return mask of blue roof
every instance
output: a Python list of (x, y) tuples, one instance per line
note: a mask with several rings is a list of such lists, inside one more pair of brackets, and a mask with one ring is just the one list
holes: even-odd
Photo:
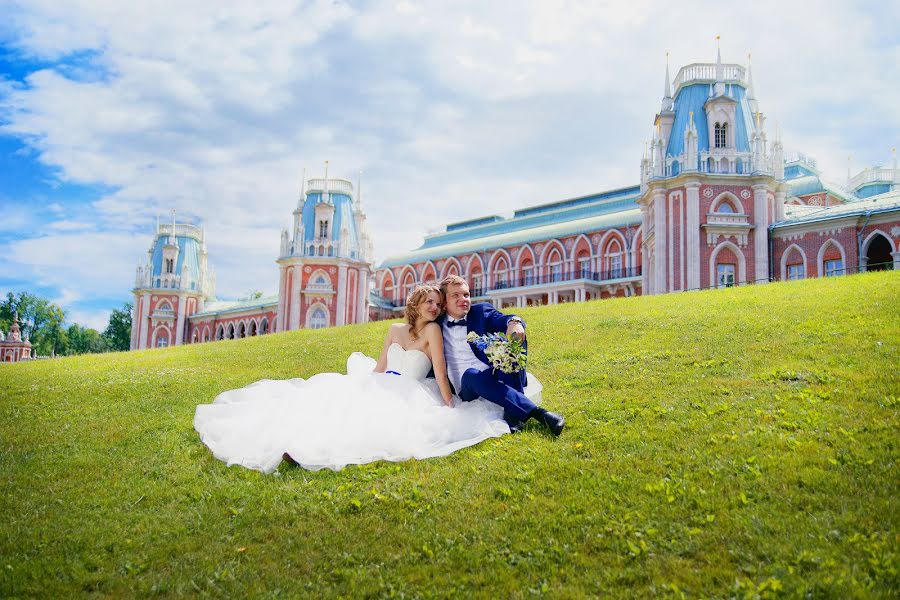
[(785, 165), (785, 181), (790, 187), (790, 196), (803, 196), (817, 193), (826, 192), (845, 201), (855, 200), (854, 196), (838, 186), (825, 181), (817, 170), (806, 164), (799, 162), (793, 162)]
[[(187, 264), (192, 278), (199, 278), (200, 272), (200, 258), (202, 249), (199, 241), (192, 237), (186, 236), (176, 236), (176, 240), (179, 250), (175, 268), (175, 275), (181, 276), (185, 264)], [(155, 240), (151, 262), (153, 278), (160, 277), (163, 273), (163, 246), (167, 244), (171, 236), (161, 235)]]
[(517, 211), (512, 218), (497, 220), (493, 218), (472, 220), (467, 228), (460, 228), (458, 224), (444, 232), (428, 236), (420, 248), (400, 255), (389, 257), (382, 262), (379, 268), (383, 268), (451, 256), (487, 248), (511, 246), (559, 236), (591, 232), (611, 227), (635, 224), (641, 222), (637, 202), (640, 193), (639, 185), (538, 206)]
[[(334, 221), (331, 225), (331, 240), (337, 243), (340, 239), (340, 233), (343, 228), (347, 227), (351, 247), (348, 251), (359, 252), (358, 243), (359, 238), (353, 213), (353, 200), (348, 194), (329, 192), (331, 203), (335, 206)], [(312, 192), (307, 194), (302, 213), (304, 228), (304, 236), (307, 242), (318, 237), (318, 224), (315, 219), (315, 206), (322, 201), (322, 192)]]
[[(698, 138), (698, 151), (709, 151), (709, 136), (705, 108), (706, 103), (710, 100), (710, 91), (714, 85), (705, 83), (698, 83), (681, 87), (674, 100), (674, 108), (675, 116), (667, 147), (667, 156), (678, 156), (684, 152), (684, 134), (689, 122), (691, 111)], [(736, 113), (735, 142), (737, 152), (750, 152), (749, 138), (755, 127), (745, 89), (739, 84), (727, 84), (725, 97), (736, 101)]]
[(896, 213), (900, 216), (900, 191), (896, 191), (869, 198), (826, 207), (795, 207), (803, 210), (794, 211), (783, 220), (771, 225), (775, 229), (809, 223), (849, 217), (856, 217), (867, 214), (886, 213)]
[(856, 194), (861, 198), (867, 198), (886, 193), (891, 191), (892, 183), (885, 183), (875, 182), (869, 184), (863, 185), (856, 189)]

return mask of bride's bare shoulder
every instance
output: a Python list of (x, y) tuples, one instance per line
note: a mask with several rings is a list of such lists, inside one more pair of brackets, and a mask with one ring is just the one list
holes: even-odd
[(437, 323), (432, 321), (425, 325), (422, 330), (425, 335), (431, 338), (438, 337), (442, 337), (441, 328)]

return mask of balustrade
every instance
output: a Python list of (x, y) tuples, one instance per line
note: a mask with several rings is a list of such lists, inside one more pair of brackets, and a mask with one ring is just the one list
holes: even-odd
[(582, 280), (599, 282), (625, 278), (640, 277), (641, 273), (641, 266), (636, 267), (596, 271), (589, 271), (585, 272), (580, 269), (566, 270), (554, 273), (542, 274), (534, 274), (526, 277), (516, 278), (509, 281), (496, 283), (485, 290), (478, 288), (472, 290), (472, 296), (481, 296), (486, 291), (499, 291), (513, 288), (555, 284), (578, 280)]
[(854, 176), (850, 181), (850, 188), (855, 189), (868, 183), (879, 182), (894, 182), (894, 169), (890, 168), (878, 168), (869, 168)]

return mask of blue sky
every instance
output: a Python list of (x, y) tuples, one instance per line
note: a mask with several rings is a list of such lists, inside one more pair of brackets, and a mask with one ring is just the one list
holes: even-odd
[(289, 222), (298, 194), (302, 169), (319, 177), (328, 158), (332, 174), (354, 179), (363, 170), (363, 200), (379, 259), (420, 245), (423, 234), (452, 222), (637, 183), (643, 143), (649, 138), (662, 93), (666, 52), (670, 53), (673, 79), (680, 65), (715, 60), (715, 35), (721, 35), (723, 61), (745, 63), (751, 51), (757, 97), (771, 127), (780, 122), (786, 150), (814, 156), (828, 179), (843, 183), (850, 154), (853, 170), (891, 162), (891, 148), (900, 142), (900, 33), (900, 8), (889, 3), (832, 1), (814, 2), (535, 2), (255, 2), (127, 3), (0, 0), (0, 85), (0, 292), (30, 290), (59, 302), (71, 320), (102, 329), (111, 310), (130, 300), (135, 266), (145, 258), (157, 214), (204, 223), (220, 298), (235, 298), (254, 290), (276, 291), (279, 229)]

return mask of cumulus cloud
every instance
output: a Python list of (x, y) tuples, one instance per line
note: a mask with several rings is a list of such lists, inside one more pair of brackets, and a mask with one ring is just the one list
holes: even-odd
[[(836, 0), (799, 4), (765, 0), (710, 9), (707, 3), (614, 2), (383, 3), (360, 5), (320, 0), (291, 5), (274, 0), (225, 6), (215, 2), (130, 4), (85, 1), (62, 3), (46, 0), (17, 7), (1, 36), (19, 52), (45, 61), (22, 82), (3, 82), (0, 94), (0, 133), (20, 138), (66, 182), (103, 186), (87, 218), (55, 206), (41, 237), (4, 243), (17, 268), (29, 270), (36, 280), (90, 294), (128, 296), (135, 264), (144, 258), (155, 215), (177, 209), (179, 217), (204, 222), (221, 295), (234, 296), (255, 288), (272, 293), (277, 282), (278, 230), (291, 218), (304, 165), (310, 177), (321, 175), (323, 160), (331, 159), (331, 174), (353, 178), (363, 169), (364, 204), (380, 258), (415, 247), (425, 232), (450, 222), (637, 183), (638, 162), (661, 98), (665, 52), (669, 51), (673, 78), (680, 65), (714, 60), (716, 34), (721, 34), (724, 61), (743, 63), (751, 50), (757, 95), (771, 122), (781, 122), (786, 146), (816, 156), (834, 180), (842, 180), (848, 152), (860, 166), (884, 160), (900, 135), (900, 113), (891, 106), (900, 91), (900, 43), (880, 26), (899, 10), (886, 4), (876, 10)], [(116, 255), (94, 271), (69, 264), (72, 256), (100, 259), (112, 249)]]

